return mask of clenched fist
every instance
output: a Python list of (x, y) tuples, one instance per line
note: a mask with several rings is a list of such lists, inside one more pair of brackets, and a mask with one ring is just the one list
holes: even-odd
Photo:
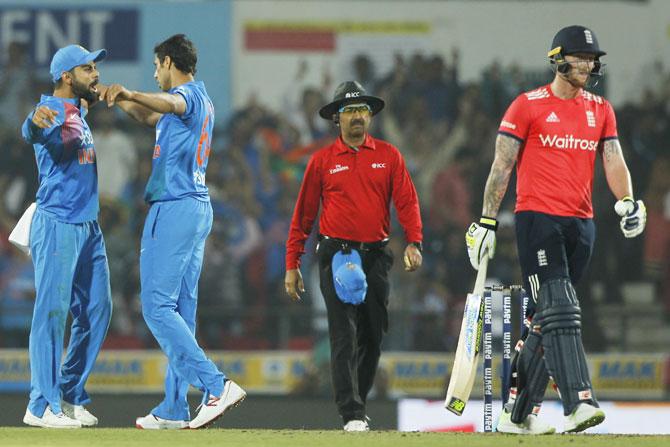
[(627, 196), (616, 202), (615, 207), (615, 211), (621, 218), (620, 226), (623, 233), (626, 238), (632, 238), (637, 236), (643, 232), (646, 224), (646, 208), (644, 204), (641, 200), (634, 201), (632, 197)]
[(112, 107), (116, 100), (132, 100), (133, 92), (127, 89), (123, 85), (117, 84), (113, 84), (108, 87), (106, 91), (103, 99), (108, 103), (108, 107)]
[(422, 264), (422, 255), (420, 247), (420, 243), (409, 243), (404, 252), (404, 256), (403, 256), (405, 271), (411, 272), (417, 270)]

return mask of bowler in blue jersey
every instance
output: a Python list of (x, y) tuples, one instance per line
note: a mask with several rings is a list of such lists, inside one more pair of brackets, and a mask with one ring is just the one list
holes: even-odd
[[(169, 364), (165, 380), (165, 398), (147, 415), (136, 419), (136, 427), (142, 429), (167, 429), (200, 428), (211, 424), (229, 408), (237, 405), (247, 396), (243, 389), (225, 376), (205, 354), (196, 341), (195, 334), (198, 285), (204, 254), (205, 242), (212, 226), (213, 214), (206, 182), (206, 171), (215, 119), (214, 108), (203, 83), (195, 80), (197, 54), (193, 43), (182, 33), (169, 38), (154, 48), (155, 78), (162, 93), (147, 93), (129, 90), (120, 84), (109, 85), (104, 97), (109, 106), (117, 105), (137, 121), (156, 128), (156, 139), (152, 154), (152, 170), (145, 192), (145, 199), (150, 206), (142, 235), (140, 256), (141, 300), (144, 319), (168, 359)], [(195, 417), (191, 421), (187, 395), (189, 384), (203, 391), (203, 401)]]
[[(51, 61), (50, 72), (55, 87), (52, 95), (43, 95), (35, 108), (28, 116), (22, 126), (22, 137), (34, 147), (39, 174), (39, 187), (36, 198), (36, 209), (30, 228), (30, 246), (35, 272), (36, 297), (29, 342), (31, 378), (30, 400), (23, 420), (27, 425), (51, 428), (76, 428), (96, 425), (98, 421), (84, 406), (91, 401), (84, 387), (103, 342), (110, 322), (112, 306), (107, 258), (104, 240), (97, 219), (99, 209), (97, 168), (93, 138), (85, 118), (90, 105), (97, 101), (104, 88), (98, 84), (99, 76), (96, 64), (107, 56), (104, 49), (91, 52), (78, 45), (70, 45), (58, 50)], [(65, 327), (69, 311), (73, 316), (66, 358), (62, 359)]]

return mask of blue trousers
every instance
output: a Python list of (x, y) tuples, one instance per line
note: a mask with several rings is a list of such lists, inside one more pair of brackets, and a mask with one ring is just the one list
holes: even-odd
[[(29, 409), (35, 416), (41, 417), (49, 404), (53, 413), (61, 412), (61, 399), (76, 405), (89, 404), (90, 399), (84, 388), (105, 337), (111, 317), (112, 307), (108, 264), (103, 236), (97, 221), (74, 224), (59, 222), (38, 209), (33, 218), (30, 237), (32, 258), (35, 270), (36, 297), (29, 342), (29, 350), (31, 374), (31, 387)], [(65, 327), (69, 310), (73, 318), (66, 358), (62, 361)]]
[(169, 364), (165, 380), (165, 399), (150, 412), (161, 418), (175, 420), (190, 420), (187, 394), (189, 383), (206, 394), (222, 395), (225, 376), (205, 354), (196, 341), (195, 336), (198, 283), (202, 267), (206, 239), (211, 229), (213, 216), (211, 204), (191, 198), (153, 203), (145, 222), (142, 238), (140, 259), (142, 312), (146, 323), (167, 357)]

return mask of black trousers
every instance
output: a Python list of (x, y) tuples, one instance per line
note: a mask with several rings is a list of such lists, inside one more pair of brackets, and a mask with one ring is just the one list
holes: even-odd
[(389, 288), (388, 273), (393, 263), (393, 255), (389, 248), (383, 247), (371, 250), (359, 250), (368, 285), (365, 301), (357, 306), (343, 303), (337, 296), (334, 288), (331, 263), (333, 255), (342, 248), (341, 243), (324, 238), (319, 244), (317, 251), (320, 274), (320, 288), (326, 304), (328, 318), (331, 353), (331, 373), (336, 405), (344, 423), (357, 419), (362, 420), (366, 415), (365, 407), (367, 396), (373, 384), (381, 353), (382, 338), (388, 327), (388, 306)]
[(579, 281), (588, 265), (593, 249), (595, 238), (595, 226), (592, 219), (556, 216), (536, 212), (524, 211), (516, 214), (516, 230), (518, 253), (525, 289), (531, 293), (533, 301), (537, 302), (537, 293), (541, 284), (547, 280), (561, 278), (570, 278), (573, 285)]
[[(533, 317), (537, 305), (539, 288), (545, 281), (562, 278), (569, 278), (573, 285), (582, 277), (592, 255), (595, 238), (595, 226), (592, 219), (557, 216), (536, 212), (525, 211), (516, 214), (516, 231), (518, 251), (525, 289), (530, 292), (533, 299), (529, 301), (526, 316)], [(541, 356), (535, 356), (529, 344), (524, 344), (520, 355), (542, 364), (537, 365), (541, 370), (535, 383), (534, 389), (528, 389), (524, 394), (519, 386), (518, 395), (515, 410), (512, 415), (522, 422), (534, 406), (541, 404), (549, 377), (546, 365)], [(575, 407), (566, 408), (564, 403), (564, 411), (567, 416)], [(529, 332), (525, 328), (521, 338), (525, 340)], [(518, 356), (515, 356), (513, 371), (517, 369)], [(543, 339), (536, 330), (534, 335)], [(532, 369), (532, 365), (525, 365), (528, 370)], [(517, 408), (525, 408), (524, 412)]]

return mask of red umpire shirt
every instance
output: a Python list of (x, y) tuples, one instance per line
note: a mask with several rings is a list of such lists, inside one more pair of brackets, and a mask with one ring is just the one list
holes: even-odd
[(616, 120), (613, 109), (609, 102), (601, 97), (585, 91), (573, 99), (560, 99), (553, 94), (549, 84), (535, 90), (519, 95), (510, 106), (502, 119), (498, 132), (519, 140), (522, 144), (517, 163), (517, 200), (516, 211), (534, 211), (552, 215), (585, 218), (593, 218), (592, 193), (596, 153), (602, 151), (602, 141), (618, 138)]
[(292, 220), (287, 243), (286, 270), (298, 268), (300, 264), (300, 257), (304, 252), (304, 244), (310, 233), (319, 210), (319, 204), (323, 204), (319, 225), (320, 232), (325, 236), (359, 242), (376, 242), (389, 238), (390, 224), (390, 199), (392, 199), (398, 214), (398, 219), (404, 230), (407, 242), (422, 242), (422, 225), (417, 194), (402, 156), (397, 148), (386, 142), (367, 135), (363, 144), (356, 150), (350, 147), (339, 137), (334, 143), (319, 150), (311, 158), (306, 169)]

